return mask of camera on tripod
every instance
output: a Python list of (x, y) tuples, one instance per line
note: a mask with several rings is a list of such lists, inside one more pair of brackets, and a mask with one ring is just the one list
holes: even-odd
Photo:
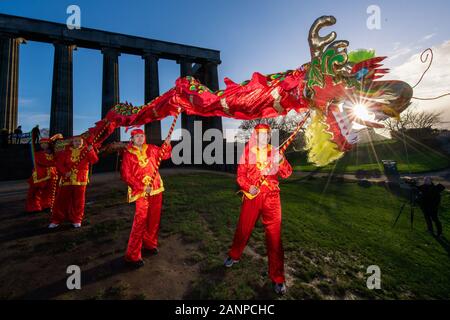
[(409, 206), (411, 228), (413, 228), (414, 212), (415, 207), (420, 206), (421, 198), (421, 193), (418, 187), (418, 180), (414, 178), (408, 177), (400, 177), (397, 167), (397, 162), (393, 160), (382, 160), (383, 165), (385, 174), (387, 178), (386, 185), (389, 191), (394, 194), (400, 198), (405, 199), (401, 207), (393, 225), (394, 226), (396, 225), (402, 213), (407, 205)]
[(406, 200), (401, 207), (396, 219), (393, 225), (394, 226), (396, 225), (406, 205), (409, 205), (410, 209), (410, 217), (411, 229), (413, 228), (414, 214), (414, 210), (416, 206), (420, 205), (421, 197), (422, 195), (417, 185), (418, 183), (417, 179), (406, 177), (408, 178), (402, 178), (399, 183), (400, 188), (401, 192), (401, 196), (406, 199)]
[(419, 191), (417, 179), (413, 178), (406, 177), (401, 179), (400, 186), (401, 189), (406, 191), (404, 195), (405, 198), (409, 200), (409, 204), (414, 207), (420, 204), (421, 198), (421, 192)]

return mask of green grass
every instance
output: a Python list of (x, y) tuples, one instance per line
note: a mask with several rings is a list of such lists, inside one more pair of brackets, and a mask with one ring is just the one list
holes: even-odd
[[(354, 183), (341, 183), (333, 182), (326, 187), (326, 179), (288, 180), (282, 184), (283, 224), (283, 240), (288, 271), (292, 281), (286, 299), (346, 298), (381, 299), (431, 299), (450, 298), (450, 247), (447, 239), (440, 243), (427, 234), (421, 211), (416, 210), (414, 230), (410, 230), (407, 214), (403, 215), (395, 229), (391, 226), (403, 201), (379, 186), (363, 188)], [(235, 196), (234, 178), (210, 174), (180, 175), (165, 178), (166, 189), (161, 230), (162, 235), (181, 234), (185, 240), (199, 243), (200, 250), (193, 253), (193, 263), (200, 262), (202, 276), (194, 285), (187, 298), (219, 299), (242, 299), (275, 298), (271, 291), (271, 284), (267, 277), (267, 266), (264, 260), (253, 255), (244, 255), (241, 263), (226, 271), (222, 264), (232, 239), (240, 208), (240, 198)], [(381, 269), (382, 289), (373, 291), (366, 288), (366, 270), (369, 265), (378, 265)], [(264, 232), (262, 226), (258, 224), (249, 243), (255, 252), (265, 255)], [(450, 235), (450, 195), (446, 193), (443, 200), (441, 215), (444, 226), (444, 234)]]
[[(336, 162), (322, 168), (321, 171), (328, 172), (333, 170), (337, 173), (353, 173), (359, 170), (379, 170), (383, 172), (381, 160), (396, 160), (399, 172), (404, 173), (416, 173), (434, 171), (445, 169), (450, 167), (450, 158), (442, 153), (438, 150), (417, 142), (408, 141), (406, 150), (402, 141), (387, 140), (369, 144), (365, 144), (357, 145), (342, 158)], [(307, 163), (306, 154), (302, 152), (289, 153), (288, 157), (295, 170), (304, 171), (313, 171), (318, 169), (311, 164)]]

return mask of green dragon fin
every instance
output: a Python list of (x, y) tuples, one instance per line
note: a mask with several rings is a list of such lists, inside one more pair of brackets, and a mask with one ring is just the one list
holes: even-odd
[(375, 57), (375, 50), (371, 49), (357, 49), (359, 50), (351, 51), (348, 55), (348, 61), (352, 63), (356, 64), (361, 62)]

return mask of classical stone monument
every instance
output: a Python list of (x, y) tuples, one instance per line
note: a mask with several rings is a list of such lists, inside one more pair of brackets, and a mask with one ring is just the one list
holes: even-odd
[[(145, 61), (145, 84), (144, 89), (145, 103), (159, 95), (158, 64), (159, 59), (175, 60), (180, 66), (180, 76), (194, 75), (213, 90), (218, 90), (218, 78), (217, 67), (220, 62), (220, 51), (116, 33), (87, 28), (75, 29), (71, 30), (64, 24), (8, 15), (0, 14), (0, 128), (6, 128), (10, 133), (17, 127), (18, 101), (18, 71), (20, 46), (27, 41), (45, 42), (54, 45), (54, 58), (52, 92), (50, 115), (50, 134), (61, 133), (65, 136), (73, 136), (73, 59), (74, 51), (77, 47), (95, 49), (100, 51), (103, 57), (102, 104), (102, 117), (116, 103), (120, 100), (119, 90), (118, 57), (123, 53), (141, 56)], [(182, 114), (182, 127), (193, 132), (193, 120), (203, 120), (203, 129), (214, 128), (222, 130), (222, 123), (220, 118), (203, 118), (188, 116)], [(161, 122), (153, 122), (145, 126), (147, 137), (157, 141), (161, 139)], [(120, 140), (120, 133), (118, 129), (109, 140)]]
[[(102, 98), (101, 113), (103, 117), (111, 107), (120, 100), (119, 89), (119, 57), (121, 53), (140, 56), (145, 62), (144, 72), (145, 76), (144, 94), (145, 102), (149, 102), (160, 94), (159, 87), (158, 60), (163, 59), (175, 60), (180, 66), (180, 76), (193, 75), (213, 90), (218, 90), (218, 76), (217, 67), (220, 62), (220, 51), (156, 40), (88, 28), (70, 29), (64, 24), (8, 15), (0, 13), (0, 129), (6, 128), (11, 134), (18, 124), (18, 73), (20, 47), (28, 41), (46, 42), (54, 46), (53, 76), (51, 104), (49, 108), (50, 118), (50, 135), (61, 133), (66, 137), (73, 136), (73, 56), (77, 47), (99, 50), (103, 57)], [(3, 156), (0, 160), (0, 167), (9, 169), (0, 171), (0, 180), (23, 179), (30, 175), (32, 167), (28, 146), (13, 145), (2, 152)], [(183, 114), (181, 118), (182, 129), (187, 129), (193, 137), (194, 121), (202, 121), (202, 131), (212, 128), (223, 130), (221, 117), (205, 118)], [(152, 122), (145, 126), (147, 141), (154, 143), (161, 143), (161, 122)], [(98, 165), (94, 166), (94, 171), (108, 171), (117, 169), (119, 160), (115, 155), (102, 160)], [(107, 141), (121, 140), (119, 128)], [(220, 170), (224, 167), (209, 166), (209, 168)]]

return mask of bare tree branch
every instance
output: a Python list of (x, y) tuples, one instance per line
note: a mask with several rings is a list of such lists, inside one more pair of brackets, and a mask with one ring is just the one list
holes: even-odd
[[(284, 142), (296, 128), (299, 122), (302, 118), (302, 115), (288, 115), (288, 116), (273, 118), (268, 118), (252, 120), (247, 120), (242, 122), (239, 128), (240, 129), (237, 135), (238, 140), (243, 141), (248, 140), (254, 127), (259, 124), (266, 124), (270, 126), (274, 130), (278, 130), (279, 134), (280, 144)], [(304, 133), (300, 132), (288, 150), (292, 149), (297, 150), (303, 149), (304, 145)]]
[(442, 124), (442, 112), (419, 111), (414, 108), (409, 108), (404, 112), (402, 113), (399, 120), (394, 119), (390, 118), (384, 121), (384, 124), (387, 130), (391, 132), (404, 132), (408, 130), (417, 129), (433, 129)]

